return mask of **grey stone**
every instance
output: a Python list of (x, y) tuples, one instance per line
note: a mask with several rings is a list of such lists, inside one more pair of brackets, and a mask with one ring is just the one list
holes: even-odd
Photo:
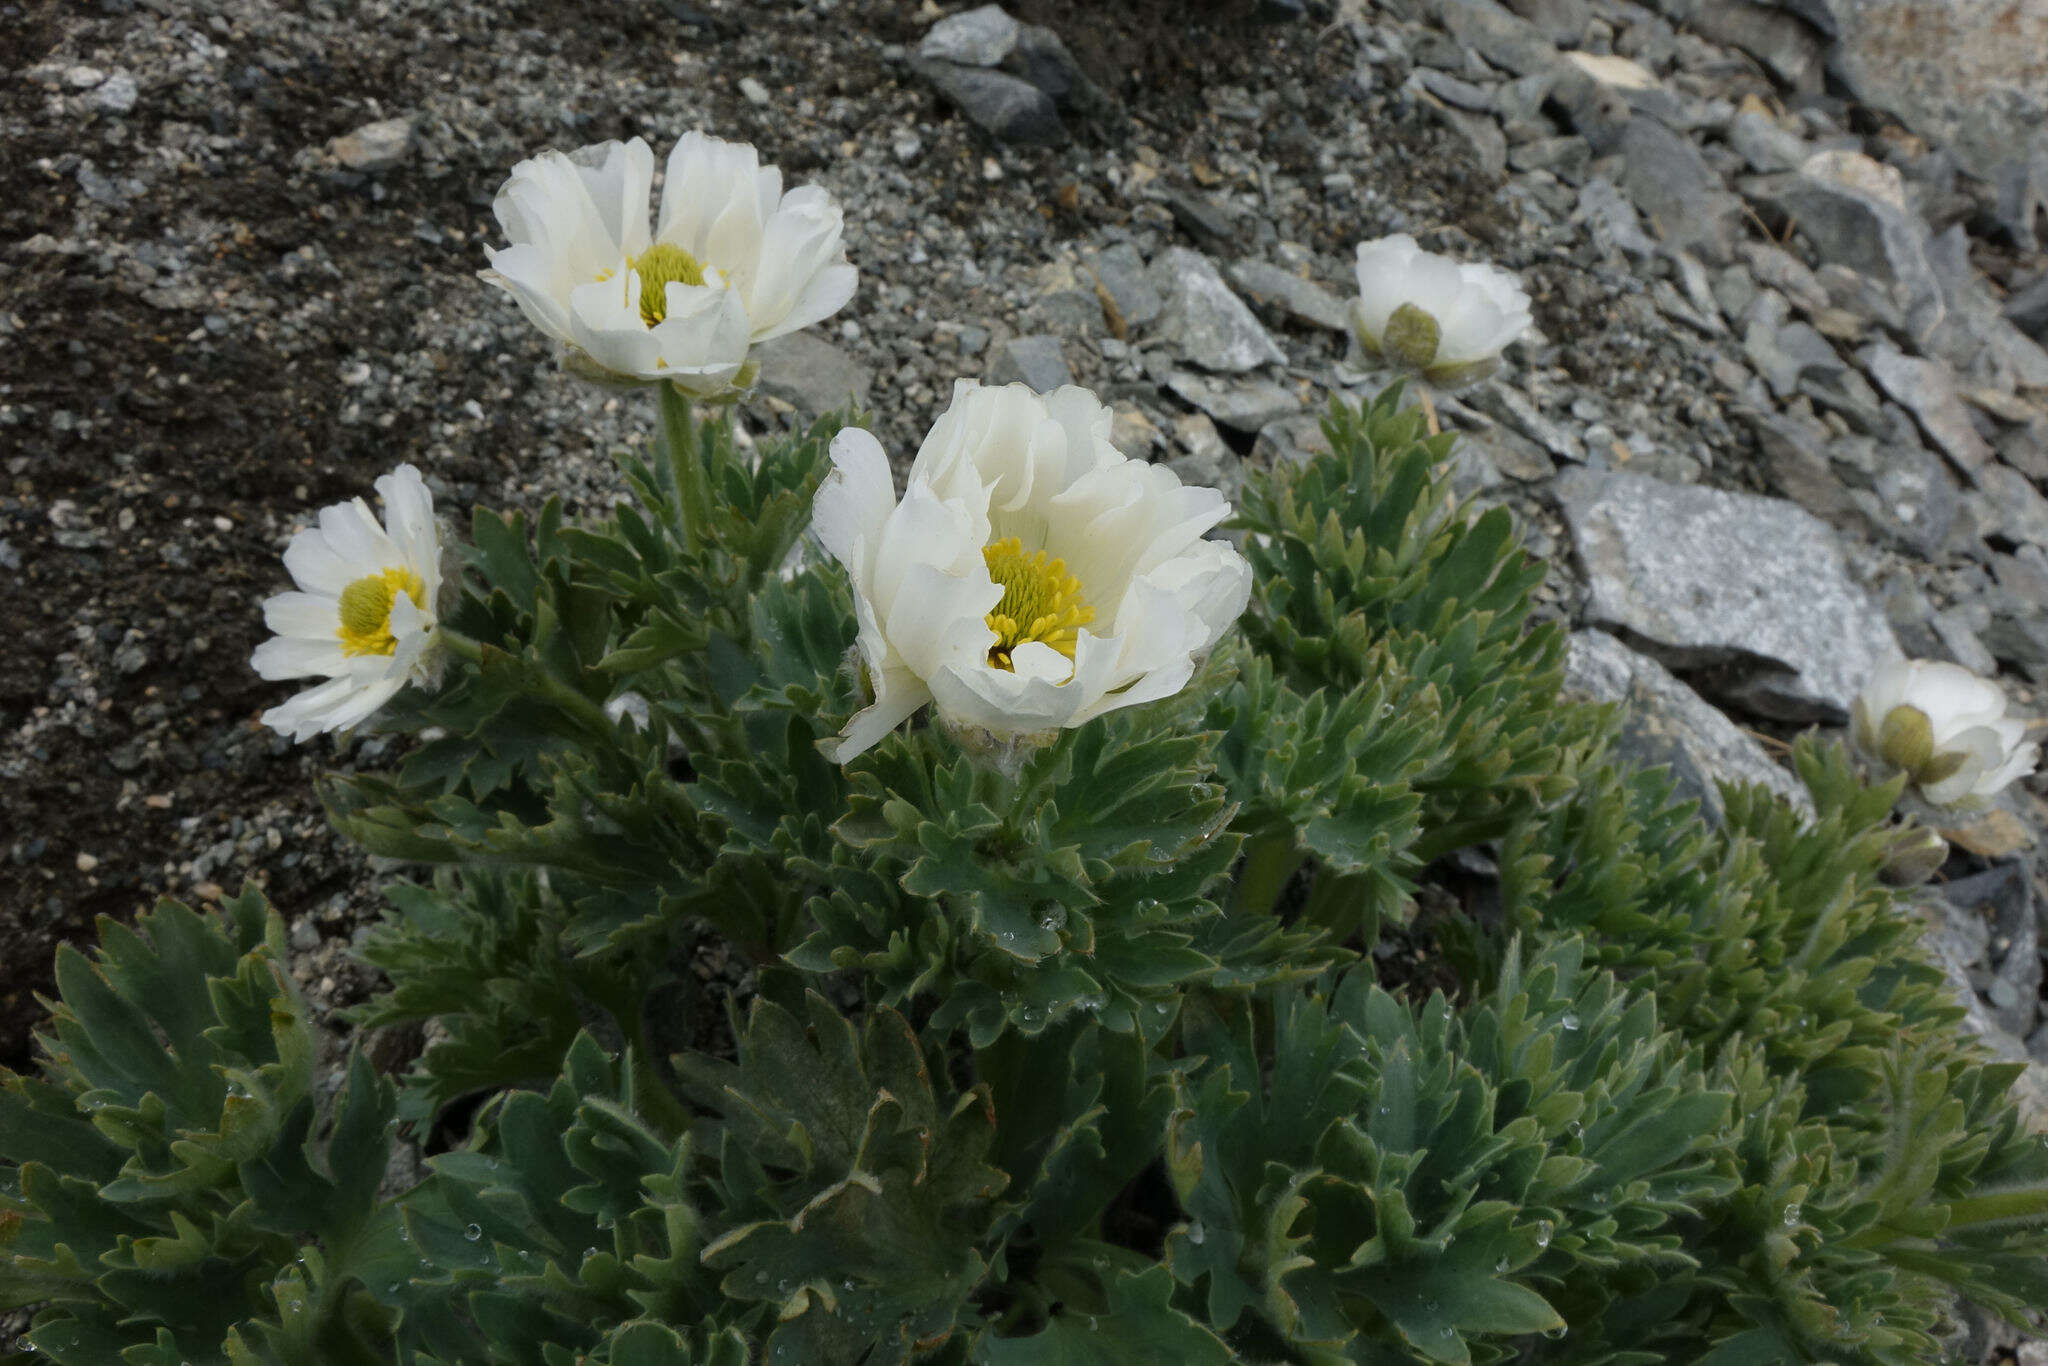
[(1815, 273), (1796, 257), (1768, 242), (1748, 242), (1743, 244), (1741, 254), (1758, 282), (1782, 292), (1793, 305), (1810, 315), (1829, 305), (1830, 295)]
[(1465, 398), (1472, 406), (1541, 446), (1555, 456), (1573, 462), (1585, 460), (1585, 453), (1579, 439), (1561, 425), (1545, 417), (1528, 398), (1507, 384), (1496, 383), (1477, 387)]
[(1623, 757), (1642, 767), (1667, 766), (1681, 796), (1698, 800), (1706, 817), (1718, 825), (1725, 812), (1720, 783), (1759, 783), (1806, 811), (1811, 809), (1810, 796), (1790, 772), (1772, 760), (1761, 744), (1657, 662), (1634, 651), (1606, 631), (1584, 630), (1573, 633), (1569, 641), (1564, 686), (1567, 693), (1590, 700), (1626, 704), (1616, 748)]
[(1944, 311), (1940, 286), (1924, 251), (1925, 229), (1901, 206), (1854, 186), (1803, 174), (1764, 177), (1747, 183), (1750, 197), (1787, 216), (1813, 246), (1820, 259), (1902, 286), (1909, 301), (1904, 319), (1912, 337), (1924, 340), (1939, 325)]
[(1714, 668), (1713, 690), (1763, 714), (1789, 720), (1838, 720), (1879, 664), (1899, 654), (1888, 623), (1867, 593), (1848, 577), (1836, 536), (1825, 524), (1788, 501), (1667, 483), (1636, 475), (1573, 469), (1559, 476), (1556, 487), (1588, 585), (1588, 622), (1625, 633), (1676, 669)]
[(913, 63), (915, 69), (966, 113), (971, 121), (1002, 140), (1023, 145), (1056, 145), (1064, 142), (1067, 135), (1052, 97), (1026, 80), (1000, 71), (920, 58)]
[(139, 97), (139, 89), (134, 77), (125, 72), (116, 71), (92, 92), (88, 99), (92, 107), (102, 113), (117, 116), (126, 114), (134, 109)]
[(1591, 159), (1591, 148), (1585, 139), (1575, 134), (1534, 140), (1512, 148), (1508, 155), (1508, 163), (1519, 171), (1548, 170), (1567, 183), (1578, 183), (1587, 172)]
[(1185, 484), (1217, 488), (1232, 498), (1243, 485), (1242, 462), (1223, 439), (1213, 422), (1205, 414), (1191, 413), (1174, 418), (1171, 445), (1179, 451), (1164, 462)]
[(1489, 466), (1509, 478), (1525, 483), (1549, 478), (1555, 473), (1556, 465), (1550, 456), (1536, 443), (1503, 424), (1486, 424), (1463, 431), (1458, 447), (1472, 446), (1481, 452)]
[(1831, 376), (1846, 368), (1833, 346), (1808, 324), (1784, 321), (1784, 305), (1779, 295), (1761, 295), (1743, 331), (1744, 356), (1765, 379), (1776, 397), (1783, 399), (1799, 391), (1801, 381), (1812, 371)]
[(1978, 474), (1979, 491), (1970, 495), (1969, 502), (1977, 514), (1979, 523), (1988, 533), (1997, 534), (2018, 545), (2031, 545), (2048, 548), (2048, 501), (2034, 487), (2029, 479), (2018, 471), (1994, 462), (1986, 465)]
[(1015, 45), (1001, 62), (1001, 69), (1021, 78), (1046, 93), (1060, 109), (1090, 115), (1106, 111), (1112, 102), (1086, 75), (1061, 38), (1050, 29), (1035, 24), (1020, 27)]
[(1860, 442), (1880, 452), (1869, 489), (1857, 489), (1852, 494), (1872, 525), (1893, 545), (1923, 559), (1937, 559), (1947, 547), (1960, 511), (1960, 492), (1955, 479), (1944, 462), (1916, 440), (1872, 442), (1867, 438), (1846, 438), (1836, 442), (1831, 451), (1839, 471), (1843, 466), (1842, 452)]
[(410, 120), (403, 118), (393, 118), (365, 125), (331, 141), (327, 149), (342, 165), (352, 170), (369, 173), (392, 169), (403, 162), (412, 150), (413, 134)]
[(1740, 49), (1758, 60), (1786, 86), (1796, 91), (1817, 92), (1823, 84), (1823, 44), (1809, 25), (1774, 7), (1742, 0), (1666, 0), (1660, 7), (1668, 16), (1713, 42)]
[(1448, 104), (1438, 102), (1431, 105), (1432, 112), (1458, 135), (1472, 151), (1479, 170), (1490, 179), (1499, 179), (1507, 168), (1508, 151), (1506, 139), (1497, 121), (1489, 115), (1472, 113)]
[(2031, 152), (2015, 156), (2000, 168), (1996, 177), (1996, 199), (1995, 218), (2000, 228), (2013, 245), (2028, 251), (2039, 249), (2041, 239), (2036, 227), (2038, 216), (2048, 212), (2048, 148), (2037, 148)]
[(1782, 412), (1767, 408), (1741, 408), (1737, 413), (1753, 430), (1767, 465), (1771, 485), (1810, 512), (1839, 528), (1855, 528), (1863, 521), (1851, 492), (1834, 473), (1828, 453), (1829, 430), (1799, 406)]
[(1420, 87), (1443, 102), (1466, 110), (1488, 113), (1495, 112), (1495, 98), (1491, 89), (1470, 83), (1444, 72), (1424, 67), (1416, 70), (1412, 78)]
[(1577, 47), (1583, 43), (1591, 17), (1591, 9), (1586, 0), (1507, 0), (1508, 8), (1537, 27), (1548, 39), (1562, 46)]
[(1185, 401), (1209, 415), (1219, 426), (1254, 434), (1269, 423), (1300, 413), (1304, 404), (1293, 390), (1265, 378), (1240, 379), (1224, 378), (1177, 369), (1169, 377), (1165, 386)]
[(1766, 115), (1752, 111), (1737, 113), (1726, 132), (1727, 141), (1755, 171), (1766, 173), (1778, 173), (1796, 170), (1812, 153), (1811, 145), (1794, 133), (1787, 131)]
[(772, 101), (772, 95), (768, 88), (757, 79), (751, 76), (741, 77), (738, 88), (742, 96), (751, 104), (757, 107), (765, 107)]
[(1163, 309), (1164, 301), (1149, 279), (1143, 259), (1135, 246), (1129, 243), (1117, 243), (1089, 256), (1086, 262), (1095, 279), (1108, 294), (1122, 321), (1130, 328), (1151, 323)]
[(1608, 249), (1617, 249), (1632, 256), (1649, 257), (1657, 254), (1657, 245), (1644, 233), (1634, 206), (1604, 176), (1593, 176), (1581, 189), (1573, 218), (1587, 222), (1596, 244)]
[(1437, 20), (1458, 42), (1494, 65), (1520, 76), (1550, 69), (1560, 60), (1557, 48), (1540, 28), (1490, 0), (1434, 0), (1427, 6)]
[(1952, 880), (1939, 889), (1950, 910), (1952, 926), (1975, 946), (1974, 929), (1967, 930), (1955, 920), (1966, 917), (1984, 929), (1984, 941), (1974, 962), (1996, 963), (1997, 969), (1985, 993), (1992, 1020), (2006, 1033), (2023, 1037), (2034, 1030), (2042, 975), (2037, 900), (2027, 866), (2009, 862), (1969, 877)]
[(1246, 296), (1308, 323), (1348, 335), (1350, 329), (1346, 304), (1320, 286), (1281, 267), (1253, 259), (1240, 259), (1225, 266), (1225, 275)]
[(2004, 304), (2003, 315), (2018, 329), (2036, 341), (2048, 340), (2048, 274), (2044, 274), (2028, 285), (2012, 294)]
[(1991, 449), (1973, 425), (1947, 368), (1933, 361), (1907, 356), (1886, 342), (1867, 347), (1857, 358), (1879, 387), (1910, 410), (1926, 435), (1965, 473), (1975, 478), (1991, 458)]
[(1233, 249), (1238, 241), (1239, 221), (1232, 211), (1209, 199), (1178, 190), (1167, 191), (1164, 198), (1176, 222), (1191, 238), (1212, 249)]
[(1741, 210), (1739, 199), (1725, 190), (1720, 175), (1709, 166), (1694, 144), (1653, 118), (1632, 118), (1620, 141), (1619, 150), (1625, 161), (1619, 186), (1631, 198), (1670, 248), (1691, 250), (1710, 264), (1724, 264), (1732, 257)]
[(1091, 290), (1058, 289), (1039, 296), (1022, 314), (1019, 324), (1033, 332), (1048, 332), (1070, 337), (1083, 338), (1101, 334), (1105, 328), (1105, 317), (1099, 296)]
[(1158, 336), (1196, 367), (1217, 372), (1243, 372), (1265, 364), (1284, 364), (1286, 357), (1244, 303), (1230, 289), (1207, 256), (1183, 248), (1169, 248), (1151, 263), (1150, 280), (1165, 302), (1155, 328)]
[(1321, 428), (1320, 419), (1313, 415), (1303, 415), (1273, 421), (1259, 431), (1251, 456), (1253, 463), (1268, 467), (1305, 464), (1317, 456), (1329, 452), (1327, 437)]
[(996, 67), (1009, 55), (1018, 42), (1021, 24), (998, 4), (989, 4), (940, 19), (927, 32), (918, 49), (919, 58), (945, 61), (973, 67)]
[(1830, 71), (1863, 103), (1884, 111), (1953, 154), (1961, 168), (1990, 183), (2017, 148), (2037, 147), (2048, 112), (2048, 68), (2040, 60), (2048, 48), (2048, 5), (2022, 0), (1830, 0), (1839, 22), (1839, 38), (1829, 58)]
[(1045, 393), (1073, 382), (1072, 373), (1065, 359), (1059, 338), (1047, 335), (1032, 335), (1012, 339), (997, 346), (991, 355), (985, 374), (990, 384), (1024, 383), (1037, 392)]
[(872, 372), (848, 353), (807, 329), (765, 342), (753, 351), (761, 366), (757, 387), (761, 393), (788, 403), (803, 414), (816, 415), (845, 407), (848, 403), (866, 409), (872, 386)]

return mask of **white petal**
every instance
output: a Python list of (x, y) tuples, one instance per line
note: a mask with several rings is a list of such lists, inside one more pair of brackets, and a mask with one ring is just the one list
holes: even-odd
[(844, 764), (874, 745), (931, 698), (931, 694), (923, 682), (907, 668), (873, 675), (877, 689), (875, 701), (850, 719), (839, 737), (820, 742), (818, 751), (831, 763)]
[(360, 575), (354, 566), (337, 554), (321, 531), (309, 528), (295, 534), (284, 555), (284, 564), (296, 584), (306, 592), (337, 599), (343, 590)]
[(728, 142), (693, 131), (679, 140), (668, 159), (655, 239), (678, 245), (702, 262), (713, 266), (743, 282), (750, 282), (758, 257), (764, 220), (758, 154), (750, 144)]
[(336, 639), (339, 628), (339, 600), (331, 595), (287, 592), (272, 596), (263, 603), (265, 626), (278, 635), (320, 639)]
[(883, 527), (897, 499), (885, 451), (873, 435), (861, 428), (844, 428), (831, 442), (829, 453), (834, 468), (822, 483), (814, 501), (813, 529), (825, 551), (847, 569), (857, 589), (868, 582), (872, 571), (870, 549), (880, 541)]
[(334, 676), (348, 668), (348, 659), (338, 638), (319, 640), (293, 636), (274, 636), (259, 644), (251, 656), (250, 664), (261, 678), (272, 680), (312, 676)]

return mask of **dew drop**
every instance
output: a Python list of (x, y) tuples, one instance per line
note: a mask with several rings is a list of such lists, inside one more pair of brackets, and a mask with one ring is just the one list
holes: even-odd
[(483, 1231), (479, 1224), (471, 1223), (465, 1228), (463, 1236), (467, 1241), (476, 1242), (481, 1239)]
[(1433, 1298), (1425, 1302), (1425, 1311), (1433, 1314), (1439, 1310), (1440, 1306), (1439, 1302)]
[(1188, 1227), (1186, 1235), (1190, 1243), (1199, 1246), (1205, 1242), (1206, 1234), (1204, 1227), (1200, 1222), (1195, 1222)]
[(1576, 1032), (1580, 1027), (1581, 1022), (1576, 1014), (1567, 1013), (1559, 1021), (1561, 1028), (1568, 1032)]
[(1800, 1221), (1802, 1212), (1798, 1203), (1788, 1204), (1783, 1213), (1783, 1223), (1788, 1227), (1797, 1225)]
[(1509, 1261), (1506, 1257), (1502, 1257), (1497, 1262), (1494, 1269), (1496, 1275), (1506, 1274), (1509, 1269)]
[(1551, 1240), (1554, 1228), (1550, 1221), (1545, 1220), (1537, 1222), (1535, 1239), (1538, 1248), (1547, 1248)]
[(1041, 929), (1048, 932), (1056, 932), (1064, 928), (1067, 921), (1067, 910), (1055, 900), (1040, 904), (1038, 925)]

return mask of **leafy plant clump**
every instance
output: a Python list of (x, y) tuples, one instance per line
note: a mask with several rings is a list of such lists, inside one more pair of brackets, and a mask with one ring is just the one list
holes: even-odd
[(1236, 524), (1253, 576), (1250, 609), (1177, 692), (1010, 744), (942, 724), (902, 725), (842, 767), (821, 757), (874, 688), (849, 575), (805, 540), (833, 426), (741, 451), (670, 396), (656, 456), (624, 467), (631, 497), (596, 525), (478, 513), (457, 595), (439, 609), (452, 657), (438, 688), (401, 693), (381, 719), (420, 738), (396, 770), (329, 782), (334, 820), (369, 851), (422, 866), (360, 951), (390, 982), (355, 1023), (431, 1025), (425, 1053), (393, 1078), (324, 1039), (285, 970), (280, 922), (252, 892), (207, 915), (169, 903), (62, 957), (38, 1067), (0, 1087), (0, 1307), (34, 1309), (22, 1349), (66, 1365), (217, 1363), (602, 1366), (1568, 1363), (1599, 1366), (1923, 1363), (1940, 1357), (1964, 1301), (2016, 1318), (2048, 1307), (2048, 1151), (2008, 1098), (2017, 1070), (1974, 1049), (1881, 868), (1894, 789), (1867, 789), (1840, 748), (1809, 738), (1796, 747), (1811, 814), (1759, 789), (1730, 789), (1720, 826), (1611, 754), (1612, 713), (1561, 699), (1562, 631), (1531, 620), (1540, 575), (1504, 514), (1458, 503), (1442, 468), (1450, 447), (1393, 393), (1330, 411), (1328, 455), (1253, 475)]

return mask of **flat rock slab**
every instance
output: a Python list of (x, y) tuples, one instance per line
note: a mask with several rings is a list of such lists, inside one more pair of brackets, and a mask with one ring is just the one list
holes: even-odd
[(842, 349), (809, 331), (798, 331), (765, 343), (754, 350), (761, 366), (757, 388), (763, 394), (787, 403), (805, 415), (814, 416), (846, 407), (850, 403), (865, 410), (872, 387), (872, 372)]
[(1209, 415), (1219, 426), (1254, 434), (1269, 423), (1299, 414), (1305, 406), (1297, 393), (1283, 385), (1264, 378), (1226, 379), (1178, 369), (1167, 376), (1166, 387), (1180, 398)]
[(1663, 482), (1640, 475), (1572, 469), (1559, 476), (1556, 487), (1588, 585), (1587, 621), (1639, 642), (1671, 668), (1711, 670), (1701, 686), (1759, 714), (1790, 721), (1839, 721), (1878, 665), (1901, 654), (1886, 617), (1865, 591), (1848, 577), (1834, 533), (1825, 523), (1788, 501)]
[(1726, 812), (1718, 785), (1741, 782), (1761, 784), (1803, 810), (1811, 810), (1811, 798), (1793, 775), (1771, 758), (1762, 745), (1655, 660), (1638, 653), (1602, 630), (1575, 631), (1569, 642), (1564, 685), (1567, 692), (1592, 701), (1624, 703), (1626, 708), (1617, 748), (1624, 757), (1642, 767), (1668, 766), (1681, 795), (1700, 801), (1702, 811), (1718, 824)]
[(1209, 257), (1184, 248), (1171, 248), (1154, 260), (1150, 268), (1151, 283), (1165, 303), (1154, 330), (1161, 341), (1191, 364), (1211, 372), (1240, 373), (1268, 364), (1284, 364), (1286, 357), (1247, 306), (1228, 286)]

